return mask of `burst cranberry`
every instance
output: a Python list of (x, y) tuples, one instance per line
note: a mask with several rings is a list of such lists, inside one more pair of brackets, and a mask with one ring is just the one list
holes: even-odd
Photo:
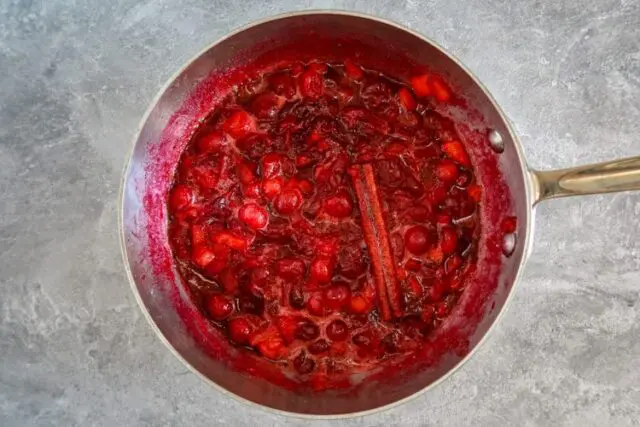
[(271, 199), (277, 196), (281, 192), (284, 185), (284, 181), (282, 177), (276, 177), (274, 178), (266, 179), (262, 181), (262, 191), (266, 198)]
[(447, 254), (454, 252), (457, 246), (457, 233), (452, 227), (448, 226), (443, 228), (441, 231), (441, 248), (444, 253)]
[(315, 339), (319, 336), (320, 332), (319, 327), (314, 323), (311, 320), (305, 319), (300, 321), (297, 327), (295, 334), (296, 338), (305, 341), (309, 341)]
[(285, 72), (274, 73), (269, 77), (268, 81), (269, 85), (276, 94), (289, 98), (293, 97), (296, 92), (295, 81), (289, 73), (285, 71)]
[(289, 293), (289, 303), (292, 308), (297, 309), (302, 309), (304, 306), (305, 300), (303, 291), (300, 286), (294, 286)]
[(284, 160), (282, 155), (271, 153), (263, 157), (261, 163), (261, 175), (266, 178), (272, 178), (281, 174), (282, 170), (282, 164)]
[(327, 352), (328, 351), (330, 347), (329, 343), (325, 340), (324, 339), (320, 339), (310, 344), (307, 348), (309, 352), (310, 353), (315, 355)]
[(172, 212), (177, 212), (186, 208), (190, 206), (192, 202), (193, 196), (192, 189), (185, 185), (176, 185), (173, 189), (170, 194), (169, 201), (169, 207)]
[(418, 271), (421, 269), (422, 265), (420, 261), (414, 258), (411, 258), (406, 261), (405, 265), (405, 269), (409, 270), (410, 271)]
[(352, 339), (353, 343), (360, 347), (369, 348), (374, 344), (371, 334), (367, 331), (354, 335)]
[(408, 89), (403, 87), (398, 92), (398, 96), (401, 104), (405, 110), (410, 111), (414, 111), (417, 106), (417, 104), (411, 93)]
[(254, 326), (252, 324), (247, 318), (243, 317), (235, 317), (229, 321), (228, 326), (229, 336), (233, 342), (237, 343), (235, 344), (245, 345), (249, 344), (250, 338), (254, 330)]
[(262, 207), (254, 203), (245, 204), (239, 211), (238, 214), (240, 220), (249, 227), (255, 230), (264, 229), (267, 225), (269, 220), (269, 216), (266, 210)]
[(462, 259), (457, 255), (453, 255), (448, 258), (447, 259), (444, 264), (445, 272), (448, 274), (452, 273), (462, 265)]
[(355, 80), (359, 80), (363, 78), (364, 76), (364, 71), (357, 65), (352, 61), (350, 59), (346, 59), (344, 62), (344, 66), (346, 74), (350, 77)]
[(410, 276), (407, 281), (407, 288), (410, 294), (413, 298), (419, 298), (423, 295), (423, 290), (422, 286), (418, 280), (415, 276)]
[(308, 70), (302, 74), (299, 78), (300, 84), (300, 91), (303, 96), (310, 98), (315, 99), (319, 98), (322, 94), (324, 90), (324, 86), (323, 77), (318, 73), (313, 70)]
[(323, 316), (327, 312), (323, 296), (321, 292), (315, 292), (310, 297), (307, 302), (307, 310), (312, 314), (318, 316)]
[(436, 176), (443, 181), (450, 182), (455, 181), (458, 177), (459, 172), (458, 168), (454, 162), (450, 160), (441, 160), (436, 166)]
[(214, 237), (215, 242), (226, 246), (232, 249), (240, 251), (244, 251), (246, 248), (246, 240), (242, 237), (237, 234), (228, 232), (221, 232)]
[(233, 303), (229, 298), (224, 295), (220, 294), (213, 294), (209, 299), (206, 305), (207, 311), (212, 318), (216, 320), (222, 320), (226, 318), (232, 314), (234, 308)]
[(324, 292), (325, 301), (327, 306), (328, 307), (334, 310), (338, 310), (340, 309), (350, 302), (351, 293), (348, 285), (344, 283), (334, 284), (325, 289)]
[(283, 316), (278, 318), (276, 324), (279, 331), (282, 336), (287, 343), (293, 342), (296, 337), (296, 332), (298, 328), (300, 322), (300, 318), (293, 316)]
[(349, 332), (348, 326), (344, 321), (340, 320), (334, 320), (327, 326), (326, 331), (327, 337), (333, 341), (343, 341), (347, 339)]
[(332, 216), (338, 218), (344, 218), (350, 216), (352, 212), (353, 208), (353, 204), (350, 194), (345, 190), (341, 190), (333, 196), (326, 199), (324, 206), (327, 213)]
[(426, 73), (422, 75), (416, 76), (411, 79), (411, 84), (414, 91), (419, 97), (425, 97), (431, 95), (431, 87), (429, 81), (429, 77)]
[(312, 372), (315, 368), (315, 361), (309, 357), (303, 352), (302, 352), (294, 359), (293, 364), (297, 372), (303, 375)]
[(193, 249), (192, 256), (193, 262), (198, 266), (202, 268), (206, 267), (206, 266), (216, 258), (216, 256), (212, 249), (206, 246), (202, 245), (201, 246), (197, 246)]
[(326, 257), (316, 258), (311, 264), (310, 269), (310, 277), (313, 282), (318, 283), (327, 283), (331, 280), (333, 276), (334, 262), (330, 259)]
[(225, 144), (226, 140), (225, 136), (219, 132), (212, 132), (200, 137), (197, 141), (197, 148), (200, 153), (206, 153), (215, 152), (221, 148)]
[(438, 101), (445, 102), (449, 100), (451, 96), (450, 90), (442, 79), (434, 75), (431, 80), (431, 86), (433, 93), (435, 97)]
[(258, 119), (271, 120), (277, 117), (279, 109), (283, 106), (283, 100), (274, 94), (272, 93), (265, 93), (260, 95), (259, 95), (254, 99), (250, 105), (250, 110)]
[(304, 275), (305, 271), (305, 265), (303, 261), (299, 259), (295, 258), (284, 258), (277, 261), (275, 265), (275, 271), (278, 276), (286, 280), (291, 281), (297, 280), (301, 279)]
[(284, 356), (286, 352), (286, 348), (282, 339), (278, 337), (270, 337), (256, 344), (257, 350), (265, 357), (269, 359), (275, 360), (279, 359)]
[(224, 123), (223, 127), (224, 131), (230, 135), (234, 138), (238, 139), (242, 138), (246, 136), (255, 130), (255, 125), (252, 118), (246, 111), (239, 110), (232, 113), (229, 117)]
[(461, 142), (457, 140), (453, 140), (443, 143), (441, 149), (446, 153), (448, 157), (457, 162), (463, 166), (468, 167), (470, 166), (470, 161), (468, 156)]
[(299, 190), (292, 189), (288, 189), (281, 192), (276, 198), (275, 203), (275, 207), (278, 212), (285, 215), (289, 215), (298, 210), (302, 203), (303, 199), (301, 195)]
[(431, 234), (428, 229), (422, 226), (417, 225), (409, 228), (405, 233), (404, 240), (404, 244), (407, 249), (412, 253), (416, 255), (420, 255), (426, 252), (429, 248), (432, 242)]

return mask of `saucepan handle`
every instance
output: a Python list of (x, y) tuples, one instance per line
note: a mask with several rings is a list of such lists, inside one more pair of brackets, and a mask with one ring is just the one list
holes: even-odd
[(561, 170), (543, 171), (532, 170), (530, 174), (534, 188), (533, 201), (534, 205), (541, 201), (559, 197), (583, 195), (636, 190), (640, 190), (640, 156)]

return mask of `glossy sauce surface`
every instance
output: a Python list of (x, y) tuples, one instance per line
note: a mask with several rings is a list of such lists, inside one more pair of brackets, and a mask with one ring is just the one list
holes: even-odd
[(170, 242), (179, 270), (200, 310), (229, 338), (230, 342), (273, 361), (303, 381), (316, 381), (322, 376), (368, 369), (380, 361), (417, 351), (453, 308), (465, 287), (465, 278), (476, 266), (477, 246), (480, 235), (479, 205), (481, 189), (475, 179), (473, 167), (452, 122), (433, 111), (435, 103), (449, 101), (454, 95), (439, 77), (419, 74), (406, 85), (346, 60), (346, 64), (294, 63), (241, 85), (206, 120), (183, 152), (168, 199)]

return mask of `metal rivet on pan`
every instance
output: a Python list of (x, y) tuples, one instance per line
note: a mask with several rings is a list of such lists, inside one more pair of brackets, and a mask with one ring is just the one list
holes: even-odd
[(516, 245), (516, 233), (514, 233), (504, 234), (502, 246), (503, 254), (508, 257), (514, 252)]
[(502, 153), (504, 150), (504, 143), (503, 139), (501, 135), (497, 130), (493, 129), (491, 131), (490, 129), (488, 136), (490, 144), (493, 150), (498, 153)]

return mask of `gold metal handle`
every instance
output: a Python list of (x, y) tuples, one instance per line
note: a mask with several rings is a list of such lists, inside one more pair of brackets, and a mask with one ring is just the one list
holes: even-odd
[(566, 169), (550, 171), (530, 171), (534, 190), (534, 205), (543, 200), (560, 197), (636, 190), (640, 190), (640, 156), (613, 161)]

